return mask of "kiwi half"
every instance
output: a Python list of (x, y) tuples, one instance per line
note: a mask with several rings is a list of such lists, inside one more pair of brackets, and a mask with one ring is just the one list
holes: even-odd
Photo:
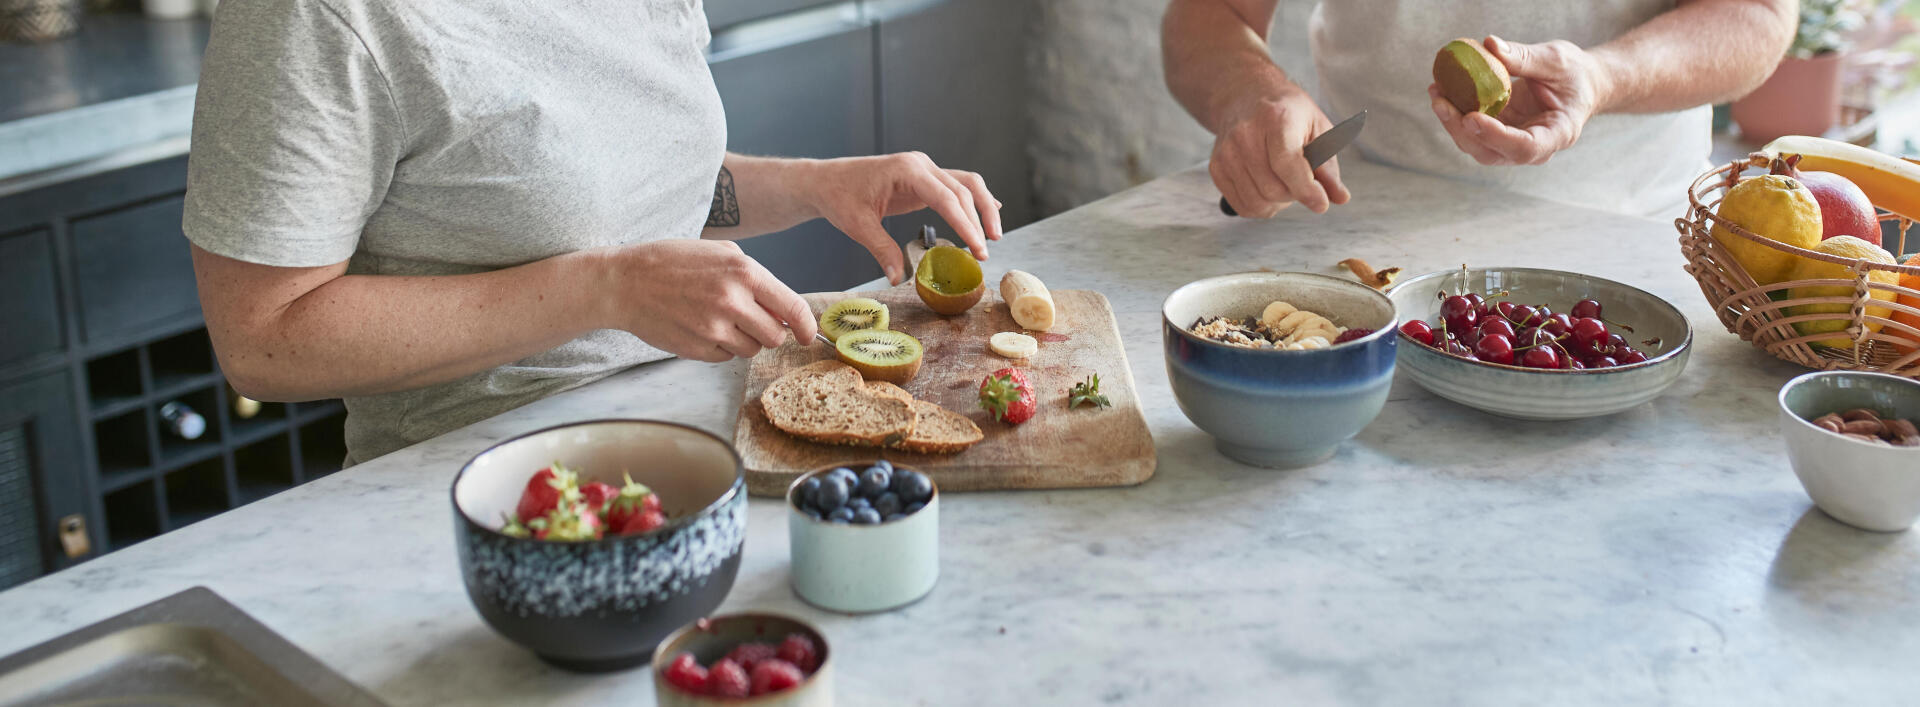
[(1433, 66), (1433, 77), (1443, 96), (1463, 114), (1478, 111), (1497, 118), (1510, 99), (1512, 87), (1510, 75), (1502, 63), (1484, 48), (1483, 44), (1470, 39), (1461, 38), (1451, 41), (1437, 53)]
[(873, 329), (849, 332), (836, 341), (836, 350), (838, 359), (859, 371), (865, 380), (904, 384), (916, 375), (922, 364), (923, 348), (917, 339), (903, 332)]
[(934, 312), (949, 316), (963, 313), (979, 302), (985, 291), (983, 274), (979, 263), (968, 251), (951, 246), (941, 245), (930, 249), (925, 253), (916, 267), (915, 284), (917, 294)]
[(885, 304), (871, 298), (857, 297), (840, 300), (829, 306), (820, 316), (820, 331), (831, 341), (838, 342), (841, 336), (860, 330), (886, 330), (889, 324), (889, 310)]

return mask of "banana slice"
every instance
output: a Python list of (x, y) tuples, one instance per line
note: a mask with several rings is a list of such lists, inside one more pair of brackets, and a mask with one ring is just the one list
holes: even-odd
[(1001, 332), (990, 336), (989, 347), (995, 354), (1011, 359), (1027, 359), (1038, 352), (1038, 343), (1035, 338), (1024, 334), (1013, 332)]
[(1001, 288), (1002, 297), (1008, 304), (1010, 313), (1015, 322), (1028, 330), (1049, 331), (1056, 323), (1055, 303), (1047, 287), (1036, 277), (1024, 271), (1010, 270), (1003, 277)]

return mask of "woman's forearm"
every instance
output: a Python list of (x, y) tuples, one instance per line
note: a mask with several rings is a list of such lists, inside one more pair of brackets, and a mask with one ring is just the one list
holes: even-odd
[(319, 268), (275, 268), (225, 258), (194, 247), (193, 253), (209, 331), (220, 355), (223, 371), (237, 390), (259, 400), (291, 401), (392, 392), (445, 382), (549, 350), (588, 331), (603, 328), (610, 268), (605, 253), (587, 250), (492, 272), (447, 276), (343, 275), (344, 264)]
[(816, 160), (788, 158), (757, 157), (728, 153), (716, 181), (714, 202), (701, 236), (710, 240), (738, 240), (783, 230), (821, 216), (817, 206), (809, 196), (810, 172), (818, 165)]
[(1692, 0), (1656, 17), (1620, 37), (1588, 50), (1605, 68), (1606, 88), (1599, 107), (1600, 112), (1633, 113), (1665, 112), (1731, 100), (1746, 94), (1766, 79), (1790, 45), (1797, 25), (1797, 3), (1793, 0)]

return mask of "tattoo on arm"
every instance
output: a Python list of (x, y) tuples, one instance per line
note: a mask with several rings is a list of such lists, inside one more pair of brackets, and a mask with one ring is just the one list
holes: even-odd
[(718, 175), (711, 208), (705, 226), (710, 227), (718, 227), (739, 226), (741, 220), (734, 179), (731, 173), (726, 167), (722, 166)]

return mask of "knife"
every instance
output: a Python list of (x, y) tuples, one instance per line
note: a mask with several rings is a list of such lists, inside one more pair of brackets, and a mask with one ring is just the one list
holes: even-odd
[[(1364, 127), (1367, 111), (1362, 110), (1339, 123), (1309, 142), (1303, 149), (1303, 155), (1307, 161), (1310, 169), (1316, 169), (1329, 160), (1354, 140)], [(1237, 216), (1236, 212), (1223, 195), (1219, 202), (1220, 211), (1227, 216)]]

